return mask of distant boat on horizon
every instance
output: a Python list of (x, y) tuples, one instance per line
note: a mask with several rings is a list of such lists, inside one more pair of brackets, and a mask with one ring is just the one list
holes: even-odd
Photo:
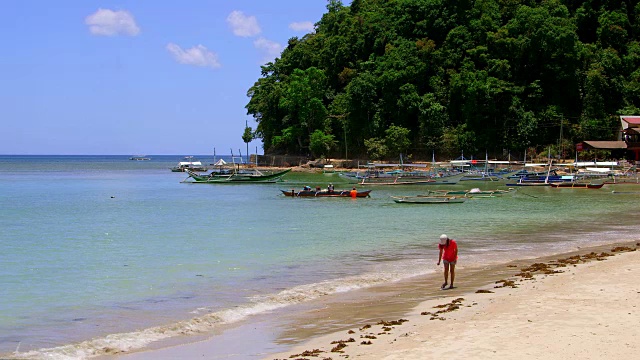
[(133, 156), (129, 158), (129, 160), (140, 161), (147, 161), (151, 160), (151, 158), (144, 155), (136, 155), (138, 156)]
[(170, 169), (173, 172), (185, 172), (186, 170), (201, 171), (207, 171), (207, 167), (203, 166), (201, 161), (197, 159), (193, 156), (185, 156), (176, 166)]

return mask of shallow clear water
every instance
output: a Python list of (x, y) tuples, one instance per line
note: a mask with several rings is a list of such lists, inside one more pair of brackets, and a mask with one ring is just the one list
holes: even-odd
[[(109, 336), (109, 346), (125, 349), (142, 347), (154, 340), (198, 330), (204, 331), (260, 313), (313, 299), (323, 294), (347, 291), (431, 272), (438, 237), (442, 232), (459, 241), (462, 266), (500, 262), (508, 259), (539, 256), (617, 240), (630, 240), (636, 236), (635, 221), (640, 209), (637, 195), (612, 195), (609, 185), (597, 190), (574, 189), (524, 188), (499, 198), (472, 199), (463, 204), (437, 205), (394, 204), (390, 196), (423, 194), (430, 186), (372, 187), (371, 199), (308, 199), (283, 197), (278, 189), (299, 188), (306, 185), (326, 187), (332, 181), (338, 190), (351, 187), (334, 174), (286, 174), (284, 183), (230, 185), (182, 184), (185, 174), (168, 171), (182, 156), (150, 156), (152, 161), (131, 161), (125, 156), (0, 156), (0, 354), (54, 347), (49, 353), (81, 357), (101, 343), (84, 343), (69, 349), (63, 345)], [(505, 188), (497, 184), (466, 182), (454, 188)], [(616, 185), (616, 190), (634, 190), (633, 185)], [(204, 164), (214, 160), (200, 157)]]

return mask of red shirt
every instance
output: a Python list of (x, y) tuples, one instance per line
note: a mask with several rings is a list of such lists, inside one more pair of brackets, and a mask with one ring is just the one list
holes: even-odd
[(443, 250), (442, 260), (445, 260), (449, 262), (457, 261), (457, 244), (455, 240), (451, 239), (449, 239), (449, 244), (448, 246), (444, 245), (438, 245), (440, 249), (444, 249)]

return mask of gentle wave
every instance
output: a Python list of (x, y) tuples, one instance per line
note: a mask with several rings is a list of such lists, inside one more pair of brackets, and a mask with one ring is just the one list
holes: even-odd
[[(14, 352), (11, 356), (17, 359), (45, 359), (68, 360), (83, 359), (106, 355), (111, 355), (143, 349), (151, 343), (174, 337), (208, 333), (221, 325), (236, 323), (252, 316), (269, 312), (289, 306), (303, 303), (334, 294), (367, 288), (431, 273), (435, 271), (422, 266), (406, 263), (398, 270), (391, 272), (372, 273), (319, 282), (314, 284), (301, 285), (275, 293), (251, 298), (251, 304), (231, 309), (227, 309), (202, 315), (186, 320), (166, 325), (153, 327), (138, 331), (114, 334), (74, 344), (23, 352)], [(201, 312), (202, 308), (195, 311)]]
[[(166, 325), (152, 327), (139, 331), (113, 334), (74, 344), (25, 352), (14, 352), (10, 357), (20, 359), (42, 359), (71, 360), (123, 353), (143, 349), (152, 343), (174, 337), (205, 334), (222, 325), (237, 323), (252, 316), (266, 313), (286, 307), (311, 301), (322, 297), (376, 286), (434, 273), (440, 269), (425, 265), (430, 260), (422, 260), (398, 261), (381, 271), (323, 281), (317, 283), (301, 285), (270, 294), (251, 297), (250, 304), (199, 315), (190, 319)], [(475, 249), (464, 257), (467, 264), (503, 262), (508, 259), (504, 257), (507, 253), (519, 255), (515, 257), (520, 259), (527, 250), (532, 250), (531, 257), (566, 251), (579, 245), (596, 245), (627, 237), (625, 231), (618, 230), (599, 233), (583, 233), (579, 237), (582, 241), (555, 244), (547, 243), (547, 251), (541, 251), (541, 248), (524, 243), (510, 245), (507, 251), (492, 249), (497, 258), (492, 261), (485, 256), (488, 249)], [(209, 310), (205, 308), (199, 308), (192, 313), (201, 313)]]

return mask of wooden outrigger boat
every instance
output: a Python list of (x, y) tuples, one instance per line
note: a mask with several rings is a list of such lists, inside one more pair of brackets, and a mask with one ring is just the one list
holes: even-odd
[(565, 182), (563, 183), (549, 183), (548, 185), (554, 188), (574, 188), (595, 189), (599, 189), (603, 187), (604, 183), (595, 184), (591, 183), (581, 183), (569, 182)]
[(188, 179), (192, 177), (193, 181), (184, 181), (182, 182), (199, 183), (206, 183), (210, 184), (217, 183), (272, 183), (279, 182), (284, 175), (291, 171), (291, 169), (287, 169), (282, 171), (271, 173), (264, 173), (256, 169), (248, 172), (236, 171), (229, 173), (225, 173), (213, 172), (209, 174), (201, 175), (190, 170), (186, 170), (189, 175)]
[[(417, 170), (407, 171), (404, 169), (426, 167), (426, 164), (400, 164), (367, 164), (367, 171), (352, 173), (338, 173), (341, 177), (352, 183), (357, 183), (370, 186), (377, 185), (454, 185), (458, 183), (464, 175), (463, 173), (446, 171), (421, 171)], [(385, 171), (380, 169), (395, 167), (402, 168), (391, 171)]]
[(355, 178), (360, 185), (366, 185), (370, 186), (375, 185), (454, 185), (458, 183), (464, 174), (457, 174), (457, 175), (434, 177), (425, 176), (403, 175), (372, 177), (369, 176), (360, 178)]
[(392, 197), (396, 203), (413, 204), (444, 204), (463, 203), (466, 201), (467, 197), (447, 196), (408, 196), (406, 197)]
[(504, 189), (486, 190), (481, 190), (478, 188), (474, 188), (469, 190), (430, 190), (424, 195), (417, 195), (420, 196), (454, 196), (477, 197), (493, 197), (514, 192), (515, 188)]
[[(351, 190), (332, 190), (334, 191), (324, 190), (320, 191), (314, 190), (298, 190), (293, 189), (289, 190), (280, 190), (284, 195), (290, 197), (351, 197)], [(362, 198), (366, 197), (370, 197), (371, 190), (358, 190), (356, 193), (356, 197)]]

